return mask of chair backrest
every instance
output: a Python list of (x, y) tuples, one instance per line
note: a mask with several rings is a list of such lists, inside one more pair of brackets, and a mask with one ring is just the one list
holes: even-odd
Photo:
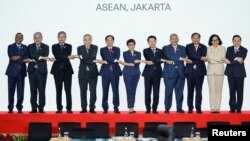
[(90, 122), (86, 124), (86, 128), (91, 129), (93, 129), (95, 134), (95, 138), (109, 138), (109, 123), (101, 122)]
[(211, 122), (207, 122), (207, 126), (212, 125), (230, 125), (230, 122), (226, 122), (218, 121), (209, 121)]
[(51, 123), (47, 123), (43, 122), (45, 123), (39, 122), (41, 123), (36, 122), (32, 122), (30, 123), (29, 124), (28, 139), (28, 141), (49, 141), (51, 139), (52, 129), (52, 125)]
[(246, 122), (241, 122), (241, 125), (250, 125), (250, 121), (244, 121)]
[(192, 129), (193, 127), (195, 131), (196, 127), (196, 123), (194, 122), (174, 122), (173, 127), (174, 125), (174, 130), (175, 138), (180, 139), (182, 139), (184, 137), (190, 137)]
[(69, 134), (72, 130), (73, 129), (77, 128), (81, 128), (81, 123), (79, 122), (59, 122), (58, 125), (59, 129), (60, 127), (60, 131), (62, 138), (64, 136), (64, 132), (69, 132)]
[(153, 128), (157, 129), (159, 125), (167, 125), (167, 123), (165, 122), (145, 122), (144, 124), (144, 128)]
[(118, 136), (124, 136), (125, 130), (126, 127), (127, 129), (128, 134), (129, 136), (130, 132), (134, 132), (134, 137), (138, 138), (138, 129), (139, 131), (138, 127), (138, 123), (132, 122), (120, 122), (116, 123), (116, 128), (115, 135)]
[(166, 140), (170, 141), (174, 141), (175, 139), (175, 135), (173, 129), (174, 131), (174, 128), (170, 126), (162, 124), (163, 125), (159, 125), (157, 129), (158, 135), (158, 140), (168, 139)]
[(198, 128), (194, 131), (196, 132), (200, 132), (200, 137), (203, 138), (207, 138), (208, 137), (208, 133), (207, 128)]
[(146, 138), (158, 138), (158, 135), (157, 128), (144, 128), (143, 131), (143, 137)]
[(72, 129), (69, 136), (73, 139), (94, 139), (95, 137), (94, 131), (93, 129), (81, 128), (75, 128), (73, 129)]

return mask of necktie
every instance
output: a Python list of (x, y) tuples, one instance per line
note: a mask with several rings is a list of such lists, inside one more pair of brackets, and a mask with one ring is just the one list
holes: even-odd
[(36, 45), (37, 52), (39, 52), (40, 45)]
[(239, 49), (235, 47), (234, 50), (235, 55), (236, 54), (238, 50)]
[(176, 48), (178, 47), (173, 47), (174, 51), (175, 54), (176, 52)]
[(198, 48), (197, 44), (195, 47), (197, 53)]
[(155, 57), (155, 55), (156, 51), (154, 47), (152, 50)]
[(60, 45), (62, 51), (64, 49), (64, 45)]
[[(87, 54), (89, 54), (89, 48), (87, 46), (86, 49)], [(89, 70), (89, 68), (87, 64), (86, 69), (88, 72)]]
[[(111, 63), (109, 67), (109, 68), (112, 73), (113, 71), (113, 67)], [(112, 49), (110, 47), (109, 51), (110, 57), (112, 54)]]
[(89, 53), (89, 48), (87, 46), (86, 51), (88, 55)]
[[(37, 52), (39, 52), (40, 45), (36, 45)], [(35, 64), (34, 68), (38, 69), (38, 64), (36, 62), (36, 66)]]

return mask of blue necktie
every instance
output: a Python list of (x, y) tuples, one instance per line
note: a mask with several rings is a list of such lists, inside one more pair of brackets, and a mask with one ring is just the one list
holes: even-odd
[[(39, 55), (39, 51), (40, 45), (36, 45), (37, 52)], [(38, 69), (38, 64), (36, 63), (37, 64), (33, 67), (36, 69)]]

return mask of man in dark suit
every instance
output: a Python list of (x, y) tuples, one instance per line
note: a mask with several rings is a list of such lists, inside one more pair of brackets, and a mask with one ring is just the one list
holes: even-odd
[(102, 76), (102, 80), (103, 94), (102, 105), (105, 115), (108, 111), (108, 107), (109, 109), (108, 102), (108, 97), (110, 82), (111, 84), (113, 93), (113, 97), (114, 113), (120, 113), (119, 108), (119, 78), (122, 74), (121, 69), (118, 63), (119, 62), (120, 54), (120, 49), (117, 47), (113, 46), (114, 40), (114, 36), (112, 35), (108, 35), (105, 37), (106, 45), (108, 46), (101, 48), (100, 52), (101, 54), (102, 60), (99, 60), (98, 63), (102, 64), (100, 71), (100, 75)]
[(243, 102), (244, 82), (244, 80), (246, 76), (246, 72), (244, 64), (244, 61), (247, 55), (248, 50), (245, 47), (241, 46), (241, 37), (238, 35), (234, 35), (232, 41), (233, 39), (233, 46), (227, 48), (225, 63), (227, 64), (225, 71), (225, 75), (227, 75), (228, 79), (229, 88), (230, 94), (230, 99), (229, 103), (230, 107), (230, 113), (236, 113), (234, 112), (241, 113), (241, 110)]
[(18, 113), (22, 113), (23, 104), (22, 106), (24, 95), (24, 91), (25, 77), (27, 76), (26, 71), (26, 64), (24, 63), (28, 62), (27, 50), (27, 46), (22, 44), (23, 38), (23, 34), (21, 33), (17, 33), (15, 36), (15, 43), (12, 44), (8, 46), (8, 50), (9, 62), (6, 72), (6, 74), (8, 77), (8, 96), (9, 106), (8, 104), (9, 113), (13, 113), (14, 104), (14, 100), (15, 90), (17, 86), (17, 102), (16, 106), (18, 110)]
[(195, 100), (195, 104), (196, 112), (198, 113), (202, 113), (201, 107), (202, 99), (202, 89), (204, 78), (204, 77), (206, 74), (206, 68), (205, 64), (207, 51), (207, 47), (204, 45), (200, 43), (200, 34), (198, 33), (194, 33), (191, 35), (192, 43), (186, 45), (186, 51), (187, 57), (193, 62), (191, 63), (186, 65), (186, 69), (185, 71), (187, 80), (188, 90), (187, 102), (189, 110), (188, 109), (188, 113), (192, 113), (193, 111), (194, 105), (193, 107), (194, 88), (195, 88), (196, 93)]
[(53, 73), (55, 82), (56, 90), (57, 112), (55, 113), (62, 113), (63, 106), (62, 105), (62, 92), (63, 84), (64, 82), (64, 86), (66, 95), (66, 99), (67, 107), (66, 105), (67, 113), (72, 113), (72, 98), (71, 94), (72, 78), (73, 71), (72, 66), (69, 59), (73, 59), (77, 56), (71, 55), (72, 49), (72, 45), (65, 43), (66, 39), (66, 33), (63, 31), (62, 31), (58, 33), (58, 39), (59, 43), (52, 45), (52, 52), (55, 58), (55, 60), (50, 60), (55, 62), (53, 63), (52, 67), (51, 72), (52, 75)]
[(89, 84), (90, 97), (90, 101), (89, 108), (90, 108), (89, 112), (92, 113), (97, 113), (95, 112), (96, 94), (96, 88), (97, 84), (98, 72), (97, 66), (95, 62), (98, 49), (98, 47), (97, 46), (92, 44), (92, 36), (89, 34), (85, 34), (83, 38), (84, 42), (84, 45), (78, 47), (77, 49), (78, 55), (80, 59), (80, 63), (78, 76), (80, 88), (81, 96), (81, 105), (82, 111), (79, 113), (86, 113), (87, 111), (87, 92), (88, 86)]
[(165, 62), (164, 67), (163, 74), (165, 86), (165, 113), (169, 113), (169, 111), (172, 105), (172, 100), (173, 90), (175, 90), (177, 110), (178, 113), (184, 113), (184, 110), (182, 109), (183, 97), (183, 92), (185, 80), (185, 68), (184, 61), (186, 61), (186, 54), (185, 47), (181, 45), (178, 45), (178, 35), (174, 33), (170, 35), (170, 44), (163, 47), (162, 51), (165, 59), (162, 61)]
[[(150, 113), (152, 108), (153, 112), (153, 113), (157, 114), (158, 113), (157, 111), (159, 100), (159, 96), (160, 82), (162, 77), (162, 73), (161, 60), (163, 56), (162, 55), (162, 51), (156, 47), (157, 39), (156, 37), (151, 35), (151, 36), (148, 37), (147, 40), (149, 47), (143, 50), (143, 54), (146, 61), (145, 60), (146, 65), (143, 71), (142, 76), (144, 77), (145, 91), (145, 97), (146, 113)], [(153, 100), (152, 107), (151, 106), (151, 93), (153, 87)]]
[[(39, 113), (44, 113), (45, 99), (45, 94), (47, 75), (47, 63), (49, 52), (49, 46), (43, 43), (42, 42), (42, 35), (40, 32), (36, 32), (34, 35), (34, 43), (29, 45), (28, 48), (28, 57), (33, 61), (29, 63), (27, 71), (28, 71), (29, 77), (30, 86), (31, 96), (31, 101), (30, 99), (32, 110), (29, 112), (32, 113), (37, 113), (37, 107), (39, 111)], [(37, 90), (39, 93), (39, 104), (37, 104)]]

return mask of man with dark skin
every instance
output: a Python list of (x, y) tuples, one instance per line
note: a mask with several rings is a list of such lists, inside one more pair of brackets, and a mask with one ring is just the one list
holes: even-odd
[(14, 98), (16, 88), (17, 90), (17, 102), (16, 106), (18, 111), (18, 113), (22, 113), (22, 110), (23, 106), (22, 106), (24, 95), (24, 89), (25, 77), (27, 76), (26, 71), (26, 63), (30, 61), (27, 56), (27, 46), (22, 44), (23, 38), (23, 34), (21, 33), (17, 33), (15, 36), (15, 43), (12, 44), (8, 46), (8, 50), (9, 62), (6, 72), (6, 74), (8, 77), (8, 102), (9, 102), (8, 106), (9, 112), (7, 113), (13, 113), (14, 103)]

